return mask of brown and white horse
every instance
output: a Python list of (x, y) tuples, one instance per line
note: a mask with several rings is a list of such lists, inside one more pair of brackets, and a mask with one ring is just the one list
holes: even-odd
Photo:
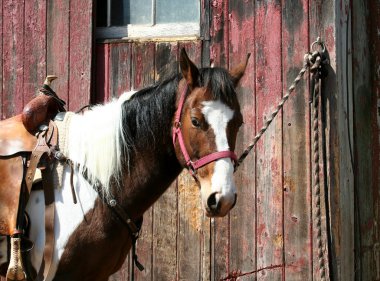
[[(104, 198), (115, 198), (124, 211), (134, 220), (140, 218), (148, 208), (152, 205), (177, 177), (184, 168), (192, 170), (200, 187), (202, 203), (207, 215), (211, 217), (225, 216), (236, 203), (236, 190), (233, 178), (235, 142), (238, 130), (243, 120), (236, 94), (234, 88), (244, 73), (246, 61), (229, 72), (221, 68), (208, 68), (198, 69), (191, 61), (183, 49), (180, 58), (181, 74), (156, 85), (131, 94), (126, 93), (117, 100), (72, 117), (68, 130), (66, 156), (74, 162), (78, 168), (74, 171), (74, 187), (79, 204), (73, 204), (70, 181), (71, 172), (69, 167), (65, 168), (62, 181), (62, 187), (55, 189), (56, 210), (54, 231), (55, 235), (54, 258), (46, 280), (83, 281), (104, 281), (121, 267), (131, 246), (131, 237), (128, 229), (113, 213), (90, 183), (100, 181)], [(33, 191), (27, 207), (31, 222), (30, 239), (36, 243), (31, 253), (32, 266), (38, 270), (42, 261), (45, 237), (44, 226), (44, 200), (42, 191)]]

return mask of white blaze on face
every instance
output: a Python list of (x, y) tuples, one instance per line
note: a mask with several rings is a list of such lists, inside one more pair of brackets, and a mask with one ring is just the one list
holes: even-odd
[[(213, 130), (215, 135), (215, 139), (217, 151), (225, 151), (230, 149), (227, 137), (227, 127), (228, 123), (232, 118), (235, 112), (220, 101), (206, 101), (201, 104), (203, 105), (202, 112), (204, 115), (206, 120)], [(211, 181), (211, 192), (217, 192), (227, 199), (235, 200), (235, 196), (236, 190), (233, 178), (234, 167), (230, 158), (218, 159), (215, 163), (214, 170)]]

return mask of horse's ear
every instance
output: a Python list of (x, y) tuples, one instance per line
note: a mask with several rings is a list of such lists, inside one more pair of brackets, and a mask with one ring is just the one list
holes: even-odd
[(192, 89), (198, 86), (199, 86), (198, 83), (199, 73), (198, 69), (195, 65), (189, 58), (184, 48), (181, 49), (180, 60), (180, 66), (183, 77), (186, 79), (188, 86)]
[(232, 69), (231, 69), (229, 73), (230, 73), (233, 82), (235, 87), (236, 87), (240, 80), (244, 74), (246, 67), (248, 63), (249, 58), (251, 54), (249, 53), (248, 53), (245, 61), (244, 61)]

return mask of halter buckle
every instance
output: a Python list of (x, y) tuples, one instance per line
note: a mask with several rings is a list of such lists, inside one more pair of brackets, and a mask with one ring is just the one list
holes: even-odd
[(197, 173), (197, 170), (194, 166), (192, 161), (191, 160), (187, 162), (187, 165), (189, 169), (190, 174), (191, 174), (194, 178)]
[(177, 129), (181, 128), (182, 125), (180, 121), (175, 121), (174, 123), (174, 127)]

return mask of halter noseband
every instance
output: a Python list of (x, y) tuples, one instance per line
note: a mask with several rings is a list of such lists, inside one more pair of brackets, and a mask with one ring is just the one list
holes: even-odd
[(187, 84), (181, 95), (179, 102), (178, 108), (175, 115), (175, 119), (173, 129), (173, 143), (175, 146), (177, 138), (179, 143), (181, 151), (185, 159), (187, 165), (191, 174), (192, 174), (194, 177), (198, 169), (210, 163), (219, 159), (225, 158), (229, 158), (236, 163), (237, 157), (234, 152), (229, 150), (225, 151), (220, 151), (209, 154), (195, 161), (192, 161), (187, 151), (181, 129), (181, 124), (180, 120), (185, 101), (187, 94), (188, 87)]

